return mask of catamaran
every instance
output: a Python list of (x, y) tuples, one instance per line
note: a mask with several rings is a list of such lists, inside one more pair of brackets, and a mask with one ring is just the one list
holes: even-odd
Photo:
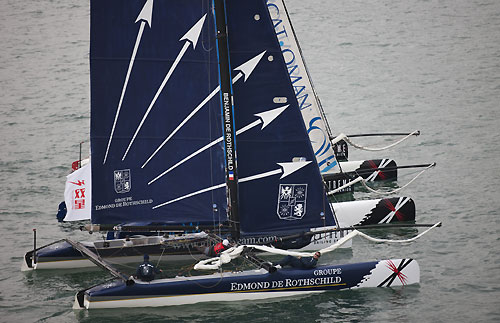
[[(240, 239), (274, 236), (282, 238), (302, 232), (313, 232), (319, 228), (339, 226), (329, 203), (316, 161), (273, 27), (265, 0), (245, 1), (204, 0), (200, 1), (177, 0), (158, 2), (147, 0), (148, 18), (156, 17), (153, 26), (136, 41), (135, 59), (128, 62), (122, 60), (124, 50), (128, 52), (138, 29), (132, 24), (137, 11), (146, 12), (138, 2), (91, 0), (91, 55), (92, 113), (101, 117), (92, 119), (91, 135), (92, 155), (92, 222), (96, 224), (127, 224), (175, 226), (194, 222), (227, 229), (228, 237), (235, 244), (219, 257), (199, 262), (194, 269), (216, 269), (236, 257), (254, 258), (250, 250), (290, 254), (297, 253), (260, 245), (238, 245)], [(279, 269), (265, 262), (257, 270), (164, 279), (143, 282), (118, 272), (104, 262), (99, 262), (117, 277), (115, 281), (107, 282), (76, 293), (74, 308), (104, 308), (190, 304), (205, 301), (233, 301), (299, 295), (340, 289), (417, 284), (420, 278), (417, 261), (410, 259), (392, 259), (355, 264), (322, 266), (309, 270)], [(179, 156), (207, 146), (198, 156), (159, 177), (158, 173), (178, 161)], [(354, 230), (331, 246), (320, 249), (324, 252), (332, 251), (361, 232)], [(125, 86), (116, 80), (117, 73), (128, 67), (129, 84)], [(248, 59), (257, 58), (259, 64), (251, 74), (243, 66)], [(131, 97), (126, 95), (129, 88), (139, 88), (144, 95)], [(123, 105), (118, 110), (110, 109), (121, 94)], [(177, 34), (178, 29), (190, 30), (184, 36)], [(171, 134), (181, 123), (186, 123), (177, 133)], [(130, 125), (138, 127), (130, 133)]]
[[(243, 35), (233, 40), (233, 49), (226, 60), (220, 58), (210, 24), (209, 2), (203, 4), (206, 14), (189, 24), (164, 27), (161, 22), (153, 23), (153, 18), (161, 9), (153, 9), (153, 1), (149, 0), (138, 9), (138, 4), (91, 5), (91, 58), (91, 162), (71, 175), (66, 193), (71, 197), (68, 206), (73, 220), (85, 219), (91, 207), (91, 224), (88, 230), (122, 232), (121, 236), (90, 242), (76, 243), (66, 238), (25, 253), (22, 270), (95, 266), (87, 258), (86, 249), (114, 263), (139, 261), (144, 253), (173, 260), (203, 256), (202, 249), (215, 240), (213, 234), (230, 234), (238, 222), (239, 204), (234, 201), (237, 196), (244, 196), (243, 209), (250, 214), (255, 227), (236, 237), (239, 243), (265, 244), (302, 250), (317, 250), (341, 239), (346, 233), (340, 228), (398, 221), (411, 221), (415, 219), (415, 206), (413, 200), (407, 197), (361, 201), (354, 203), (329, 203), (318, 171), (320, 162), (311, 147), (311, 133), (305, 127), (297, 96), (276, 33), (268, 30), (257, 38), (250, 35), (239, 24), (230, 25), (236, 35)], [(234, 88), (238, 103), (236, 117), (232, 117), (233, 96), (221, 97), (222, 85), (217, 68), (222, 64), (231, 74), (229, 88)], [(107, 6), (126, 7), (128, 17), (120, 16), (121, 26), (97, 23), (108, 18)], [(273, 24), (267, 5), (254, 17), (254, 23)], [(253, 47), (243, 53), (238, 50), (245, 38), (253, 38)], [(163, 41), (163, 35), (171, 35), (174, 30), (179, 32), (176, 42)], [(305, 172), (307, 179), (292, 181), (299, 173), (314, 167), (318, 169)], [(274, 206), (273, 216), (263, 207), (262, 201)], [(281, 239), (297, 233), (305, 233), (294, 241)], [(155, 236), (138, 234), (144, 232), (163, 232)], [(173, 1), (171, 11), (184, 6)], [(238, 168), (236, 160), (236, 142), (238, 146)], [(334, 155), (327, 162), (335, 162)], [(220, 125), (221, 113), (224, 123)]]

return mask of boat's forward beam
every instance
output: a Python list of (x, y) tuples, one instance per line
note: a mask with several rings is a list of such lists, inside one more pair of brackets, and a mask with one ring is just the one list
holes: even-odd
[(130, 280), (127, 275), (123, 274), (96, 254), (82, 244), (78, 242), (73, 241), (69, 239), (63, 239), (68, 243), (75, 249), (79, 251), (91, 261), (98, 266), (106, 270), (116, 277), (122, 280), (128, 284), (133, 283), (133, 280)]

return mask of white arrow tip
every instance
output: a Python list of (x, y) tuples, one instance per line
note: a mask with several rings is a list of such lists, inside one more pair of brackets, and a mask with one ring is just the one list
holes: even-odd
[(185, 35), (180, 39), (180, 41), (185, 40), (187, 40), (191, 42), (193, 46), (193, 50), (195, 48), (201, 32), (207, 14), (205, 14)]
[(153, 1), (154, 0), (147, 0), (147, 1), (139, 14), (135, 22), (137, 23), (139, 21), (143, 20), (147, 22), (150, 28), (151, 28), (152, 19)]
[(245, 76), (244, 81), (246, 81), (253, 71), (259, 62), (266, 52), (267, 51), (264, 51), (248, 61), (237, 67), (234, 69), (241, 71), (244, 75)]
[(282, 167), (283, 171), (283, 175), (279, 178), (282, 179), (307, 165), (311, 163), (311, 161), (297, 161), (299, 162), (295, 162), (277, 163), (277, 164)]
[(261, 130), (263, 129), (276, 118), (290, 105), (286, 105), (275, 109), (255, 114), (255, 116), (260, 118), (262, 121), (262, 125)]

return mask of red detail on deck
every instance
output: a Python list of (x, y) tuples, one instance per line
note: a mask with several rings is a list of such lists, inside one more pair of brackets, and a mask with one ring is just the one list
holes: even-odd
[(78, 161), (74, 161), (72, 164), (72, 168), (74, 171), (80, 168), (80, 160), (76, 160)]
[(401, 281), (402, 285), (406, 285), (407, 283), (407, 276), (400, 271), (398, 269), (395, 265), (391, 260), (388, 260), (387, 263), (387, 268), (388, 268), (396, 274), (400, 281)]
[(404, 221), (406, 217), (403, 213), (396, 209), (393, 205), (389, 200), (384, 200), (384, 203), (387, 208), (392, 211), (395, 212), (395, 215), (399, 221)]

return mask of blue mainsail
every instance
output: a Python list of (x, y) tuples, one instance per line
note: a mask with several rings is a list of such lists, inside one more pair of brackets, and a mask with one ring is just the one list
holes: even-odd
[[(224, 182), (224, 159), (222, 145), (215, 145), (153, 182), (156, 177), (169, 167), (179, 162), (179, 157), (191, 153), (193, 148), (203, 146), (222, 136), (220, 98), (214, 95), (189, 120), (185, 121), (192, 111), (219, 86), (217, 53), (215, 43), (215, 28), (209, 0), (188, 1), (184, 0), (157, 1), (131, 0), (92, 0), (91, 5), (91, 147), (93, 190), (92, 222), (101, 224), (136, 223), (216, 223), (227, 220), (225, 212), (226, 198), (224, 189), (210, 190), (187, 199), (169, 203), (177, 198)], [(185, 120), (184, 127), (178, 127)]]
[[(226, 14), (229, 57), (224, 58), (218, 50), (213, 2), (209, 0), (172, 0), (168, 1), (120, 0), (103, 1), (91, 0), (91, 132), (93, 201), (92, 222), (102, 224), (215, 224), (228, 221), (227, 190), (226, 180), (238, 180), (237, 202), (240, 216), (242, 236), (285, 235), (336, 223), (326, 196), (321, 177), (266, 4), (266, 0), (250, 1), (226, 1)], [(235, 170), (226, 169), (227, 146), (224, 151), (227, 99), (234, 103), (234, 121), (236, 133)], [(231, 70), (232, 98), (221, 97), (219, 64), (225, 64)]]
[[(233, 66), (237, 66), (257, 54), (265, 51), (264, 57), (246, 82), (233, 84), (235, 111), (236, 129), (241, 129), (259, 119), (258, 115), (271, 110), (282, 109), (279, 115), (271, 122), (263, 127), (256, 127), (237, 136), (237, 148), (239, 180), (239, 207), (242, 236), (255, 235), (285, 232), (294, 232), (324, 225), (336, 225), (326, 196), (321, 177), (300, 111), (297, 100), (266, 4), (266, 0), (247, 1), (227, 0), (227, 13), (230, 57)], [(258, 174), (265, 174), (269, 175), (257, 178)]]

